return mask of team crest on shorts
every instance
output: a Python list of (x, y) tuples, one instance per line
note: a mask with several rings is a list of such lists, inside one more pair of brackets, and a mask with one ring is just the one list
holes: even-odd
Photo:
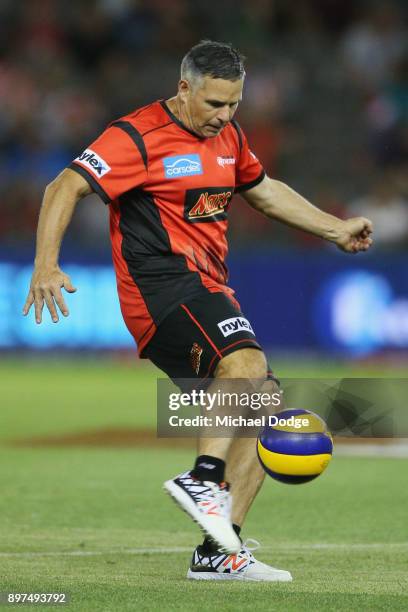
[(201, 358), (202, 352), (203, 354), (203, 349), (198, 343), (194, 342), (192, 346), (190, 354), (191, 364), (194, 371), (197, 375), (199, 373)]

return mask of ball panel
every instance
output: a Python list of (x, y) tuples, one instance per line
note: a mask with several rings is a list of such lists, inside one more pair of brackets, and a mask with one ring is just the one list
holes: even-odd
[(261, 434), (259, 439), (263, 447), (274, 452), (290, 455), (310, 455), (326, 453), (332, 453), (333, 446), (332, 439), (329, 433), (304, 434), (300, 433), (293, 433), (282, 431), (277, 431), (273, 428), (267, 427)]
[(317, 478), (320, 474), (311, 475), (305, 476), (298, 476), (279, 474), (272, 471), (266, 468), (264, 468), (267, 474), (276, 480), (283, 483), (288, 484), (301, 484), (309, 482)]
[(258, 455), (263, 465), (270, 470), (278, 474), (294, 476), (304, 476), (319, 475), (327, 466), (331, 458), (331, 454), (327, 453), (308, 455), (290, 455), (273, 452), (265, 448), (259, 440), (258, 443)]

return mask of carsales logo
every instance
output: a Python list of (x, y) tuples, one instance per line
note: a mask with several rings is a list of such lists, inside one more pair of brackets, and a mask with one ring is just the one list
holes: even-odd
[(196, 154), (186, 154), (177, 156), (164, 158), (163, 161), (165, 172), (165, 177), (168, 179), (180, 178), (192, 175), (199, 175), (203, 173), (200, 155)]
[(231, 187), (222, 187), (218, 188), (211, 188), (191, 190), (187, 190), (185, 204), (185, 219), (192, 222), (218, 221), (226, 219), (226, 210), (233, 194), (234, 189)]

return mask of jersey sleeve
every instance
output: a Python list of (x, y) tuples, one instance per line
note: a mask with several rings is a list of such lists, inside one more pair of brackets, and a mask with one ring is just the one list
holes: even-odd
[(235, 122), (233, 122), (235, 128), (238, 136), (240, 151), (238, 163), (236, 165), (236, 185), (235, 192), (239, 193), (245, 191), (254, 187), (262, 181), (266, 174), (262, 165), (256, 156), (250, 149), (245, 135), (239, 125)]
[(117, 121), (109, 126), (97, 139), (70, 164), (69, 168), (81, 174), (88, 182), (94, 191), (108, 204), (129, 190), (143, 185), (147, 177), (147, 155), (142, 136), (128, 121)]

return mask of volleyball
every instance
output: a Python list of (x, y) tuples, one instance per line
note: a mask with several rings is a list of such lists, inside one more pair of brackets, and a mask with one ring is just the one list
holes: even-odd
[(259, 435), (257, 441), (257, 451), (259, 460), (266, 473), (276, 480), (289, 484), (301, 484), (311, 481), (321, 474), (327, 467), (332, 457), (333, 445), (332, 437), (324, 420), (319, 416), (311, 411), (300, 409), (288, 409), (268, 417), (268, 424)]

